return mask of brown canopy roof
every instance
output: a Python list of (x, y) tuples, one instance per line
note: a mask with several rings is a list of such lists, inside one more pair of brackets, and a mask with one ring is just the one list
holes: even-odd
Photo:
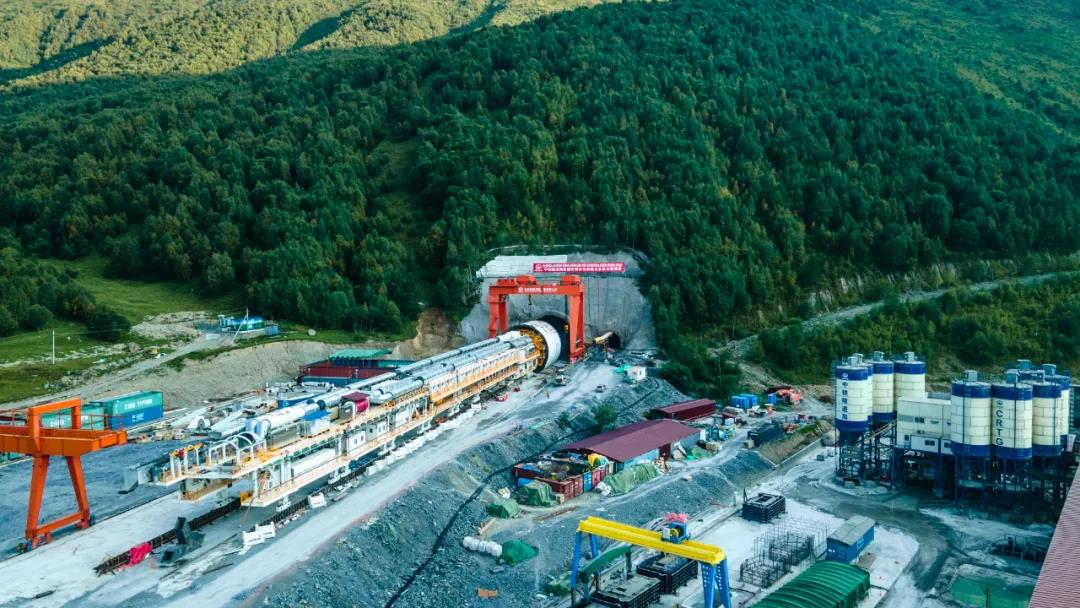
[(586, 452), (594, 452), (617, 462), (625, 462), (650, 451), (683, 439), (689, 437), (698, 435), (698, 430), (671, 420), (655, 420), (635, 423), (567, 445), (563, 449), (567, 451)]

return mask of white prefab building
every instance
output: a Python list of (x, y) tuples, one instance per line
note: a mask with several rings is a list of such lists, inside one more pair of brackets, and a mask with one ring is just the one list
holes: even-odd
[(897, 400), (896, 446), (917, 451), (936, 453), (950, 454), (951, 412), (952, 403), (950, 399), (937, 399), (926, 397), (902, 397)]

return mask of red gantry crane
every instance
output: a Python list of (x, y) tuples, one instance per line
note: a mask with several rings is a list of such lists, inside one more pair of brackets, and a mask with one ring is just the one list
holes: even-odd
[(498, 279), (489, 289), (488, 297), (489, 315), (489, 337), (494, 337), (507, 331), (508, 321), (507, 299), (512, 295), (521, 295), (566, 296), (568, 301), (568, 313), (569, 361), (572, 363), (583, 358), (585, 354), (584, 287), (579, 275), (564, 275), (559, 283), (541, 283), (532, 275), (520, 275), (516, 277)]
[[(26, 424), (0, 426), (0, 452), (12, 452), (26, 454), (33, 458), (33, 465), (27, 515), (25, 541), (20, 547), (24, 552), (51, 540), (51, 535), (55, 530), (74, 524), (77, 529), (88, 528), (92, 522), (80, 457), (85, 454), (126, 443), (126, 432), (122, 430), (94, 430), (81, 428), (82, 410), (81, 397), (33, 406), (25, 409)], [(50, 460), (52, 456), (65, 457), (78, 508), (77, 511), (50, 522), (39, 523), (41, 506)], [(42, 415), (70, 409), (71, 423), (69, 428), (50, 428), (42, 426)]]

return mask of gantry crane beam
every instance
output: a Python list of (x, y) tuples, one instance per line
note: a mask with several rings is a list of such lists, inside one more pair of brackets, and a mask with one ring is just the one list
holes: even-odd
[[(26, 522), (25, 541), (21, 548), (27, 551), (41, 543), (50, 541), (52, 532), (72, 524), (81, 529), (91, 526), (91, 516), (80, 456), (102, 449), (126, 443), (126, 432), (122, 430), (90, 430), (81, 428), (82, 402), (79, 397), (41, 405), (32, 406), (24, 410), (26, 419), (25, 425), (0, 426), (0, 451), (22, 453), (33, 457), (33, 464)], [(65, 457), (78, 508), (77, 511), (46, 523), (39, 523), (40, 510), (51, 456)], [(70, 409), (71, 423), (68, 429), (42, 427), (42, 418), (45, 414)]]
[(591, 516), (579, 522), (578, 532), (663, 552), (710, 565), (719, 565), (725, 558), (725, 552), (719, 547), (691, 540), (687, 540), (677, 544), (663, 540), (661, 532), (628, 525), (596, 517)]
[(579, 275), (565, 275), (558, 283), (541, 283), (532, 275), (521, 275), (512, 278), (501, 278), (489, 287), (488, 295), (489, 317), (488, 333), (490, 338), (506, 333), (509, 321), (508, 308), (508, 298), (513, 295), (542, 296), (566, 296), (568, 304), (568, 325), (567, 329), (569, 349), (568, 359), (572, 363), (585, 357), (585, 339), (584, 287)]
[[(718, 594), (723, 608), (732, 608), (729, 577), (726, 556), (723, 550), (719, 547), (691, 540), (676, 542), (665, 540), (661, 532), (628, 525), (596, 517), (589, 517), (579, 523), (575, 539), (571, 573), (571, 601), (573, 605), (581, 560), (583, 536), (588, 536), (591, 558), (595, 559), (600, 554), (597, 538), (603, 538), (686, 558), (701, 563), (705, 608), (715, 608), (715, 600)], [(588, 602), (589, 588), (586, 584), (584, 597)]]

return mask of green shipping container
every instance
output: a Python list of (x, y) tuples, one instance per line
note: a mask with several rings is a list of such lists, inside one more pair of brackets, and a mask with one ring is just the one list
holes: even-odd
[[(97, 430), (102, 430), (106, 428), (105, 412), (103, 408), (97, 407), (84, 407), (82, 410), (80, 424), (82, 428)], [(71, 428), (71, 415), (70, 409), (42, 416), (42, 426), (46, 428), (59, 428), (64, 429)]]
[(163, 407), (162, 393), (156, 391), (141, 391), (89, 402), (91, 406), (104, 408), (105, 412), (112, 416), (123, 416), (134, 412), (157, 407)]

